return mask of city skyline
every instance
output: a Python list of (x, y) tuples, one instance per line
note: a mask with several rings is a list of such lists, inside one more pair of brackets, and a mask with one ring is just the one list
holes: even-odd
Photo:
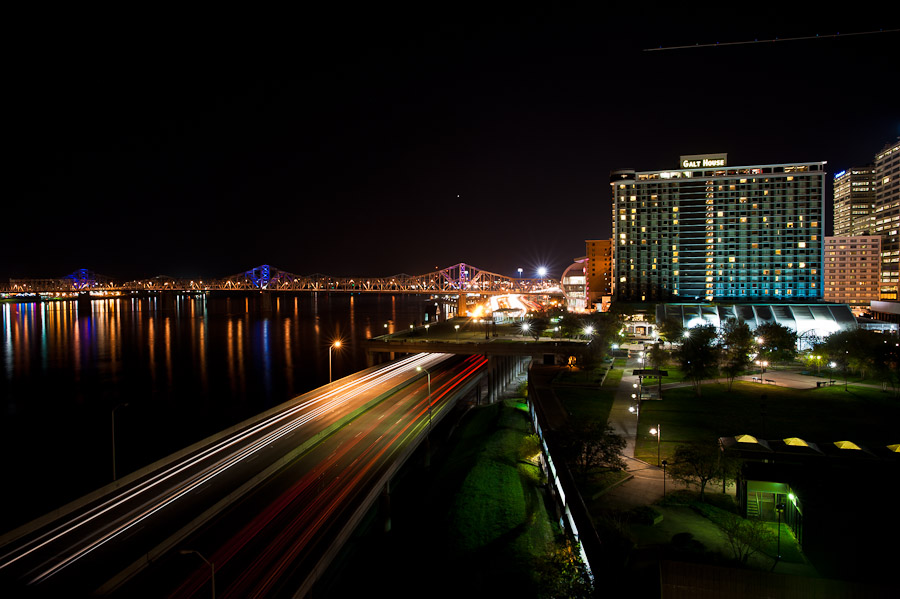
[[(289, 26), (271, 21), (233, 26), (104, 28), (43, 25), (16, 68), (13, 179), (20, 189), (6, 205), (0, 277), (60, 277), (82, 267), (120, 279), (158, 275), (223, 277), (264, 263), (297, 274), (362, 275), (420, 274), (463, 261), (506, 276), (547, 266), (553, 278), (585, 251), (584, 240), (611, 236), (608, 173), (619, 168), (674, 168), (680, 155), (726, 152), (734, 165), (826, 160), (826, 233), (831, 233), (831, 177), (838, 171), (863, 164), (900, 134), (896, 107), (859, 91), (846, 77), (876, 83), (890, 76), (898, 33), (878, 14), (858, 23), (804, 19), (764, 12), (737, 20), (656, 13), (645, 18), (594, 13), (432, 18), (412, 22), (381, 14), (338, 20), (332, 15), (310, 15)], [(646, 48), (835, 33), (889, 30), (865, 36), (649, 52)]]

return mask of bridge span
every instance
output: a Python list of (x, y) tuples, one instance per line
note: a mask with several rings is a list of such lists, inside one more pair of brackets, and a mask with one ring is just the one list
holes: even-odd
[(365, 513), (389, 492), (391, 478), (429, 437), (431, 431), (458, 400), (479, 396), (489, 361), (482, 355), (457, 355), (450, 353), (419, 353), (377, 365), (299, 397), (151, 465), (0, 538), (0, 587), (16, 596), (35, 595), (189, 596), (210, 582), (210, 567), (180, 552), (198, 551), (215, 566), (216, 583), (222, 596), (256, 596), (291, 593), (300, 596), (309, 590)]
[(349, 276), (334, 276), (322, 274), (298, 275), (267, 265), (261, 265), (231, 276), (210, 279), (175, 277), (161, 275), (147, 279), (124, 281), (82, 269), (60, 278), (32, 279), (10, 279), (8, 284), (0, 286), (0, 292), (13, 295), (26, 294), (75, 293), (105, 293), (143, 291), (168, 291), (201, 293), (209, 291), (321, 292), (432, 294), (453, 294), (468, 293), (491, 294), (543, 294), (558, 288), (558, 283), (552, 279), (543, 277), (517, 278), (490, 272), (465, 263), (460, 263), (420, 275), (399, 274), (383, 277)]

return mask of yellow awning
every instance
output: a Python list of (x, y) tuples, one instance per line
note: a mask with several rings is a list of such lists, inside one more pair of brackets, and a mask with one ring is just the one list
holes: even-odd
[(758, 443), (758, 440), (753, 436), (748, 434), (739, 435), (735, 436), (736, 441), (743, 443)]
[(834, 443), (838, 448), (843, 449), (853, 449), (858, 450), (861, 448), (851, 441), (838, 441)]
[(790, 438), (786, 438), (783, 440), (786, 445), (797, 446), (803, 446), (808, 447), (808, 443), (802, 439), (795, 437)]

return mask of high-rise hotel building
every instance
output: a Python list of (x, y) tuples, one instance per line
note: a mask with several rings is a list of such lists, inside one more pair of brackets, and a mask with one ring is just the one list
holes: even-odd
[(824, 206), (825, 162), (729, 166), (726, 153), (710, 155), (682, 156), (677, 169), (658, 171), (617, 170), (611, 173), (613, 209), (615, 296), (618, 301), (710, 301), (718, 299), (736, 301), (808, 301), (822, 297), (823, 282), (822, 259), (824, 227)]
[(900, 288), (900, 140), (887, 146), (875, 156), (875, 198), (874, 229), (872, 233), (881, 236), (881, 300), (900, 300), (898, 292)]
[(834, 177), (834, 236), (850, 236), (869, 235), (873, 234), (875, 227), (874, 213), (875, 209), (875, 166), (870, 166), (854, 168), (837, 173)]

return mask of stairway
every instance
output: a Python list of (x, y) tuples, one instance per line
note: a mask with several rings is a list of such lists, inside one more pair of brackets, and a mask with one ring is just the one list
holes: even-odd
[(747, 511), (746, 518), (759, 518), (759, 501), (757, 493), (753, 492), (752, 494), (748, 492), (747, 499)]

